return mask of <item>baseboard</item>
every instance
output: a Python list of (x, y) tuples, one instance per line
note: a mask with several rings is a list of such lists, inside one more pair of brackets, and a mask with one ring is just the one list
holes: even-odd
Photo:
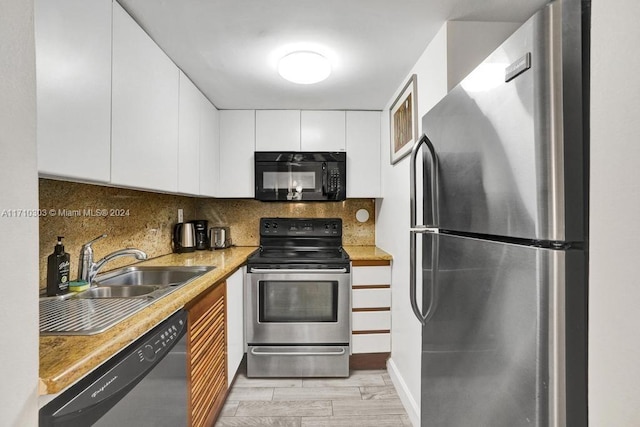
[(420, 427), (420, 412), (418, 403), (412, 397), (404, 380), (400, 374), (392, 358), (387, 359), (387, 369), (401, 401), (406, 411), (411, 422), (414, 427)]

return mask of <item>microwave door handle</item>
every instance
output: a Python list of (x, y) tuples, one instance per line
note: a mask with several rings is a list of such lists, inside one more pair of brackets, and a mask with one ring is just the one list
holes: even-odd
[(328, 189), (327, 174), (327, 167), (325, 162), (323, 162), (322, 165), (322, 193), (323, 195), (327, 195), (329, 193)]

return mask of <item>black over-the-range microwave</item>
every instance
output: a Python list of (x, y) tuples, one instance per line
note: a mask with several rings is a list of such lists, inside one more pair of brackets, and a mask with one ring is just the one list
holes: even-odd
[(346, 152), (255, 152), (255, 199), (265, 201), (341, 201), (346, 199)]

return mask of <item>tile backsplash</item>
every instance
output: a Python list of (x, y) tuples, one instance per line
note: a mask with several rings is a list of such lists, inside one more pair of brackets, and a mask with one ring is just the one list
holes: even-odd
[[(207, 219), (209, 226), (229, 226), (233, 244), (239, 246), (257, 246), (259, 242), (258, 225), (260, 217), (338, 217), (343, 219), (343, 244), (348, 245), (375, 245), (375, 205), (373, 199), (350, 199), (340, 202), (271, 203), (245, 199), (214, 199), (172, 195), (47, 179), (40, 179), (40, 209), (47, 214), (40, 217), (40, 288), (46, 287), (46, 270), (47, 256), (52, 252), (58, 236), (64, 236), (65, 249), (71, 256), (71, 279), (75, 281), (81, 245), (102, 234), (109, 236), (93, 245), (95, 258), (100, 259), (113, 251), (127, 247), (133, 247), (146, 251), (150, 258), (172, 253), (171, 240), (173, 226), (177, 221), (178, 208), (184, 209), (184, 221), (196, 219)], [(104, 271), (136, 262), (135, 258), (125, 257), (109, 262)], [(366, 209), (370, 216), (368, 221), (360, 224), (354, 216), (359, 209)]]

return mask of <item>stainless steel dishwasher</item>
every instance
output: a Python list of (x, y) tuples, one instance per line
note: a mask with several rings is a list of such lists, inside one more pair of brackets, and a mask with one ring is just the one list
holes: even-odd
[(180, 310), (124, 349), (39, 410), (40, 426), (87, 426), (91, 425), (107, 427), (120, 426), (178, 427), (187, 425), (186, 335), (187, 321), (186, 311)]

